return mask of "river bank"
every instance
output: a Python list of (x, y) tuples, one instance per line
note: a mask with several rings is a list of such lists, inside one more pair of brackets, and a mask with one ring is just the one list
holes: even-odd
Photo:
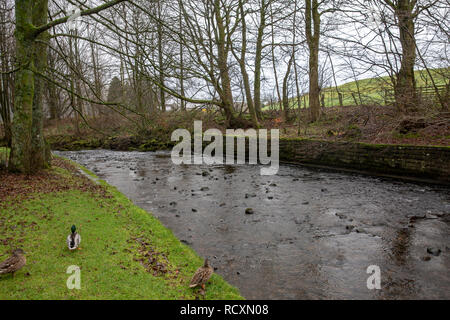
[[(323, 167), (331, 168), (372, 175), (384, 176), (431, 183), (450, 184), (450, 146), (429, 146), (392, 144), (374, 144), (346, 141), (332, 141), (313, 139), (289, 138), (281, 137), (279, 153), (281, 162), (293, 164)], [(176, 143), (167, 139), (152, 138), (148, 139), (138, 136), (116, 137), (86, 139), (82, 140), (67, 136), (60, 136), (51, 138), (50, 143), (52, 149), (63, 151), (75, 151), (93, 149), (103, 149), (123, 151), (158, 151), (171, 149)], [(248, 153), (248, 140), (245, 146)]]
[[(151, 214), (136, 206), (115, 188), (96, 178), (93, 174), (62, 158), (53, 158), (52, 168), (33, 176), (12, 175), (0, 169), (0, 260), (6, 259), (13, 248), (20, 247), (26, 252), (27, 264), (12, 279), (11, 275), (0, 275), (0, 299), (241, 299), (238, 291), (217, 275), (213, 275), (203, 297), (198, 290), (189, 289), (188, 284), (193, 273), (202, 263), (202, 259), (190, 248), (182, 243)], [(72, 224), (76, 224), (82, 237), (81, 249), (70, 253), (65, 243)], [(69, 276), (66, 271), (71, 264), (81, 268), (81, 289), (68, 290), (66, 283)]]

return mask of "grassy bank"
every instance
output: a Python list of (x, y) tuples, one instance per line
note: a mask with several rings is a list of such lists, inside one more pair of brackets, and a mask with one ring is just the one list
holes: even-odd
[[(33, 177), (19, 176), (0, 171), (0, 260), (6, 259), (12, 248), (21, 247), (26, 251), (27, 265), (15, 274), (14, 279), (9, 275), (0, 275), (0, 299), (207, 299), (241, 299), (238, 291), (217, 275), (213, 275), (203, 297), (197, 290), (189, 289), (188, 284), (193, 273), (202, 263), (202, 259), (191, 249), (182, 243), (152, 215), (139, 208), (114, 188), (100, 180), (98, 185), (79, 172), (76, 166), (63, 159), (53, 159), (53, 168)], [(72, 224), (76, 224), (82, 237), (81, 249), (70, 253), (65, 242)], [(81, 289), (68, 290), (66, 283), (69, 276), (66, 271), (71, 264), (81, 268)]]

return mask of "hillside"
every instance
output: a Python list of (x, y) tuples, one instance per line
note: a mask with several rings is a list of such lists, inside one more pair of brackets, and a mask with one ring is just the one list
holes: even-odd
[[(389, 76), (377, 78), (370, 78), (348, 82), (337, 87), (329, 87), (322, 90), (324, 97), (324, 102), (326, 107), (338, 106), (340, 105), (338, 92), (342, 94), (342, 102), (343, 106), (357, 105), (362, 104), (382, 104), (392, 101), (393, 97), (392, 83)], [(438, 69), (430, 70), (431, 79), (426, 70), (421, 70), (415, 71), (415, 75), (417, 84), (418, 91), (425, 95), (434, 95), (432, 85), (432, 78), (436, 85), (443, 87), (450, 78), (450, 68), (445, 69)], [(308, 94), (304, 94), (301, 98), (301, 107), (304, 108), (309, 102)], [(290, 108), (297, 108), (297, 97), (290, 99)], [(279, 103), (271, 105), (266, 105), (264, 109), (279, 109)]]

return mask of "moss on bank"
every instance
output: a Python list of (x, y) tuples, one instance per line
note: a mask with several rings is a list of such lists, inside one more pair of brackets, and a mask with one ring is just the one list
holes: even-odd
[[(198, 291), (188, 288), (188, 284), (193, 273), (202, 263), (202, 259), (190, 248), (182, 243), (152, 215), (136, 206), (115, 188), (100, 180), (98, 186), (80, 173), (67, 161), (59, 161), (64, 165), (58, 165), (47, 171), (46, 175), (30, 179), (11, 177), (5, 171), (0, 171), (0, 189), (9, 191), (4, 193), (0, 203), (0, 261), (8, 257), (11, 248), (22, 247), (27, 254), (27, 265), (15, 274), (13, 279), (10, 274), (0, 276), (0, 299), (196, 299), (241, 299), (237, 289), (229, 285), (219, 275), (213, 275), (207, 287), (205, 296), (200, 296)], [(66, 246), (66, 239), (72, 224), (76, 224), (82, 237), (81, 249), (70, 253)], [(71, 264), (81, 268), (81, 289), (68, 290), (66, 283), (69, 276), (66, 271)], [(67, 186), (54, 190), (56, 183), (44, 181), (48, 175)], [(17, 195), (12, 194), (11, 188), (20, 191)], [(10, 185), (12, 181), (22, 185)]]

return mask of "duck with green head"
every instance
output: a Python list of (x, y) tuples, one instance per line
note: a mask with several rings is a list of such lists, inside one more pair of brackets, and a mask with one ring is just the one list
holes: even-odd
[(67, 244), (70, 251), (74, 250), (78, 248), (81, 241), (81, 237), (79, 233), (76, 232), (76, 226), (74, 225), (72, 225), (71, 230), (71, 234), (68, 235), (67, 240)]

